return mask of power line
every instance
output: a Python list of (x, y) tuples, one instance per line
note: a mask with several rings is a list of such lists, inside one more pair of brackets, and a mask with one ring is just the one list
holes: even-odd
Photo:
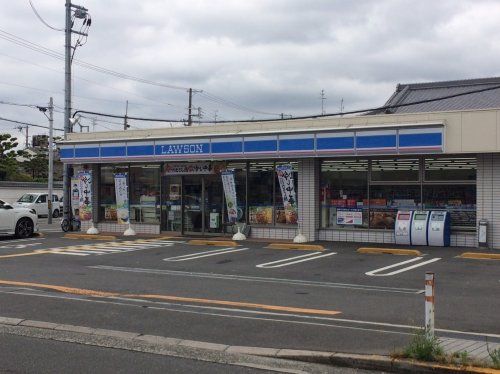
[(36, 16), (44, 25), (53, 30), (58, 31), (64, 31), (64, 29), (62, 28), (56, 28), (48, 24), (39, 14), (33, 4), (31, 0), (29, 0), (30, 5), (33, 11)]
[[(118, 72), (79, 60), (75, 59), (74, 63), (80, 66), (94, 71), (124, 79), (155, 86), (160, 87), (187, 91), (190, 88), (175, 85), (155, 82), (150, 80)], [(60, 53), (24, 39), (0, 29), (0, 37), (15, 44), (49, 56), (61, 60), (65, 57)], [(225, 105), (241, 111), (280, 116), (280, 113), (272, 113), (258, 110), (247, 107), (209, 93), (202, 90), (197, 89), (194, 91), (201, 94), (208, 100), (216, 102), (222, 105)]]
[[(41, 128), (49, 129), (49, 127), (47, 126), (40, 125), (13, 120), (1, 117), (0, 118), (1, 122), (2, 121), (19, 124), (24, 125)], [(53, 129), (59, 131), (64, 131), (63, 129), (55, 128)]]
[[(421, 100), (408, 103), (382, 106), (374, 108), (363, 109), (351, 111), (343, 112), (330, 113), (318, 115), (312, 115), (289, 118), (250, 120), (231, 120), (217, 121), (217, 123), (242, 123), (265, 122), (288, 121), (292, 120), (311, 119), (346, 115), (351, 114), (357, 114), (375, 111), (383, 111), (394, 108), (405, 107), (444, 100), (468, 95), (500, 89), (500, 85), (485, 88), (449, 95), (438, 97), (437, 98)], [(176, 122), (174, 123), (185, 122), (182, 120), (177, 120), (159, 119), (147, 118), (127, 117), (130, 119), (158, 122)], [(74, 116), (78, 113), (84, 113), (109, 117), (116, 118), (124, 118), (124, 116), (95, 112), (90, 112), (81, 110), (77, 110), (73, 115)], [(214, 121), (199, 121), (199, 123), (214, 123)]]

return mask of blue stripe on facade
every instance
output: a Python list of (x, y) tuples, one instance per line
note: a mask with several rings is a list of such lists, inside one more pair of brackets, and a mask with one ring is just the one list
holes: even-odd
[(314, 149), (314, 139), (312, 138), (309, 138), (305, 139), (280, 139), (279, 143), (279, 147), (280, 151), (292, 151), (296, 150), (299, 151), (305, 150), (309, 150), (313, 151)]
[(244, 152), (276, 152), (277, 150), (277, 140), (257, 140), (253, 141), (244, 141)]
[(99, 157), (99, 153), (100, 149), (99, 147), (93, 147), (89, 148), (75, 148), (75, 158), (86, 158)]
[(211, 148), (212, 153), (241, 153), (243, 148), (243, 145), (241, 141), (236, 141), (234, 142), (221, 142), (213, 143), (211, 144), (212, 150)]
[(407, 147), (430, 146), (442, 146), (442, 133), (425, 133), (421, 134), (399, 134), (399, 147)]
[(180, 155), (187, 155), (206, 154), (210, 153), (210, 143), (186, 143), (184, 144), (168, 144), (156, 145), (155, 149), (155, 153), (157, 156)]
[(67, 148), (65, 149), (60, 149), (59, 154), (60, 154), (60, 158), (73, 158), (74, 156), (74, 149), (72, 148)]
[(140, 145), (130, 146), (131, 145), (127, 146), (127, 155), (130, 156), (150, 156), (154, 155), (154, 146), (152, 145)]
[(354, 149), (354, 137), (333, 137), (331, 138), (317, 138), (316, 141), (317, 144), (316, 147), (317, 150), (329, 150)]
[(126, 147), (124, 146), (113, 146), (109, 147), (101, 147), (101, 157), (114, 157), (125, 156), (126, 154)]
[(380, 135), (358, 136), (356, 138), (356, 146), (358, 149), (369, 148), (385, 148), (396, 147), (396, 134), (392, 135)]

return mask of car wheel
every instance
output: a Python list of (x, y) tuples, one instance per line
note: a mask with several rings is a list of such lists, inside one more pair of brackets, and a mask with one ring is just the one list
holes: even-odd
[(32, 236), (34, 231), (34, 225), (32, 220), (28, 218), (21, 218), (17, 223), (16, 225), (15, 232), (16, 237), (21, 238), (27, 238)]
[(52, 216), (54, 218), (58, 218), (59, 216), (59, 210), (57, 209), (53, 211)]

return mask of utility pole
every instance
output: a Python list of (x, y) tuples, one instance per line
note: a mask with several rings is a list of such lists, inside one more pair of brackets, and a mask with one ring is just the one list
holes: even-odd
[(187, 126), (191, 126), (192, 124), (192, 88), (189, 88), (189, 93), (188, 110), (188, 122)]
[[(71, 0), (66, 0), (65, 5), (66, 9), (65, 10), (65, 96), (64, 119), (64, 140), (67, 140), (67, 134), (71, 132), (70, 118), (71, 106), (71, 37), (72, 33), (71, 14)], [(70, 168), (69, 164), (64, 163), (63, 168), (63, 217), (68, 219), (72, 218), (70, 216)]]
[(126, 130), (131, 126), (129, 125), (128, 124), (128, 116), (127, 118), (128, 112), (128, 99), (126, 102), (126, 110), (124, 118), (124, 130)]
[(217, 122), (218, 114), (218, 110), (215, 110), (214, 113), (214, 124), (218, 123)]
[(321, 101), (321, 114), (324, 115), (325, 113), (324, 107), (324, 103), (326, 99), (325, 93), (323, 89), (321, 91), (321, 97), (320, 95)]
[[(73, 130), (70, 122), (71, 112), (71, 68), (72, 56), (71, 52), (72, 46), (72, 34), (75, 33), (86, 37), (89, 34), (79, 31), (72, 30), (73, 23), (72, 20), (72, 12), (74, 8), (75, 19), (83, 19), (85, 24), (90, 28), (91, 20), (87, 9), (81, 6), (71, 4), (71, 0), (66, 0), (65, 3), (65, 88), (64, 123), (64, 140), (67, 140), (67, 134)], [(70, 200), (70, 168), (69, 164), (65, 163), (63, 169), (63, 214), (64, 218), (71, 219)], [(76, 44), (74, 48), (76, 50), (78, 44)]]
[(53, 139), (53, 99), (54, 98), (50, 97), (48, 109), (49, 111), (49, 140), (48, 155), (49, 159), (48, 174), (48, 224), (52, 224), (52, 213), (53, 209), (52, 205), (53, 201), (52, 197), (53, 195)]

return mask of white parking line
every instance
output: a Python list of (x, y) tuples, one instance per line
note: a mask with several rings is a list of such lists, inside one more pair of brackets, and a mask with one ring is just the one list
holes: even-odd
[(0, 248), (3, 248), (8, 247), (12, 245), (14, 245), (18, 243), (34, 241), (45, 240), (45, 238), (37, 237), (38, 238), (20, 239), (14, 240), (10, 240), (0, 241)]
[(41, 250), (54, 254), (59, 254), (79, 256), (98, 255), (102, 255), (118, 253), (122, 253), (162, 247), (170, 247), (177, 243), (184, 243), (182, 242), (165, 241), (163, 240), (159, 241), (151, 240), (139, 241), (141, 242), (135, 241), (111, 242), (99, 243), (87, 245), (72, 246), (55, 248), (45, 250)]
[(195, 253), (167, 258), (163, 259), (163, 261), (174, 262), (193, 260), (201, 258), (219, 255), (224, 255), (222, 254), (244, 251), (249, 250), (249, 248), (234, 249), (234, 247), (226, 248)]
[(420, 267), (425, 265), (431, 263), (441, 260), (441, 258), (435, 258), (406, 267), (388, 273), (378, 274), (386, 270), (398, 267), (418, 261), (422, 261), (423, 257), (417, 257), (412, 259), (401, 262), (388, 266), (366, 272), (365, 274), (369, 276), (390, 276), (394, 275)]
[(262, 264), (256, 265), (256, 267), (261, 268), (277, 268), (291, 265), (299, 263), (318, 259), (324, 257), (331, 256), (337, 254), (336, 252), (332, 252), (325, 254), (321, 252), (315, 252), (309, 254), (297, 256), (280, 260), (275, 261)]

